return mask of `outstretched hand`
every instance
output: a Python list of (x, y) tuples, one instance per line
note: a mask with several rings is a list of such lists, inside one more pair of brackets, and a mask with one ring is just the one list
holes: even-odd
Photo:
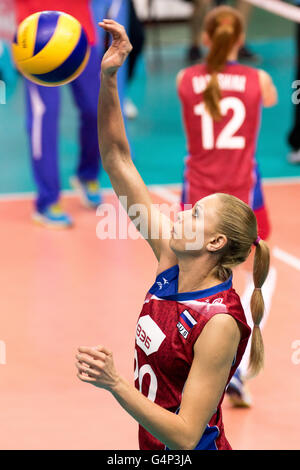
[(89, 383), (97, 387), (112, 391), (117, 384), (118, 384), (119, 378), (115, 368), (112, 353), (103, 346), (97, 346), (95, 347), (79, 347), (76, 356), (77, 361), (76, 366), (78, 370), (77, 376), (81, 381)]
[(103, 57), (101, 64), (101, 72), (107, 75), (111, 75), (115, 74), (118, 69), (122, 66), (132, 49), (132, 46), (127, 35), (124, 27), (115, 21), (110, 19), (105, 19), (101, 22), (99, 22), (99, 26), (103, 28), (105, 31), (109, 32), (112, 38), (112, 42), (109, 48)]

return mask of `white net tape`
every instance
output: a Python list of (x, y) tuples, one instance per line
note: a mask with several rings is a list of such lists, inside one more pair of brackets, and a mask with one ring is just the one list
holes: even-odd
[(295, 6), (280, 0), (244, 0), (248, 3), (252, 4), (252, 5), (263, 9), (292, 21), (300, 23), (300, 7)]

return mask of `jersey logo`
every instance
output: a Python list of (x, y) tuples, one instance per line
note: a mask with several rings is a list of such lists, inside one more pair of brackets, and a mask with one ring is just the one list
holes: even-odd
[(184, 310), (181, 314), (179, 320), (177, 324), (177, 328), (178, 328), (180, 334), (186, 339), (188, 335), (192, 329), (197, 323), (197, 322), (187, 310)]
[(163, 277), (163, 284), (161, 281), (157, 281), (157, 285), (158, 285), (160, 290), (162, 289), (163, 285), (168, 284), (170, 283)]
[(145, 353), (148, 356), (158, 351), (159, 348), (164, 340), (166, 336), (159, 327), (149, 315), (145, 315), (139, 319), (137, 326), (136, 333), (136, 343)]
[(223, 298), (219, 298), (215, 299), (212, 303), (213, 304), (222, 304), (223, 302)]

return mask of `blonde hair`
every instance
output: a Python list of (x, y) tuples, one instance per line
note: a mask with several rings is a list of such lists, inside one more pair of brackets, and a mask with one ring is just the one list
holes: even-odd
[(244, 30), (244, 21), (242, 15), (236, 10), (228, 6), (222, 6), (212, 10), (205, 18), (204, 29), (212, 43), (209, 53), (206, 59), (207, 68), (209, 73), (211, 73), (211, 78), (203, 94), (205, 106), (214, 120), (220, 120), (222, 116), (220, 109), (219, 102), (221, 98), (221, 92), (218, 80), (218, 73), (222, 71), (227, 61), (228, 56), (234, 46), (237, 42)]
[(217, 195), (221, 203), (218, 213), (219, 219), (217, 230), (224, 234), (227, 238), (227, 243), (221, 251), (216, 269), (216, 273), (218, 278), (223, 281), (228, 278), (231, 273), (232, 268), (240, 264), (246, 260), (250, 253), (254, 242), (256, 242), (253, 270), (254, 291), (253, 291), (250, 304), (251, 312), (254, 325), (252, 335), (249, 367), (248, 376), (252, 377), (258, 374), (264, 363), (264, 346), (260, 328), (259, 326), (264, 314), (264, 302), (261, 290), (269, 271), (270, 257), (269, 249), (266, 242), (258, 238), (257, 229), (257, 223), (255, 215), (251, 208), (241, 200), (231, 195), (219, 193)]

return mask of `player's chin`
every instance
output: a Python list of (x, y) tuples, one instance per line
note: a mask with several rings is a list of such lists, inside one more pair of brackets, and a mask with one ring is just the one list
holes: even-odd
[(169, 246), (175, 254), (177, 254), (184, 253), (185, 249), (185, 241), (181, 238), (178, 237), (178, 233), (176, 236), (176, 233), (173, 232), (171, 235), (170, 241), (169, 242)]

